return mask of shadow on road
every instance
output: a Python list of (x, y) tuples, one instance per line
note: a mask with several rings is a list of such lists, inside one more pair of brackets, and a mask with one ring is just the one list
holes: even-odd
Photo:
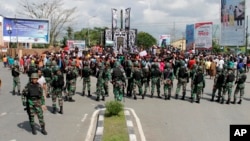
[[(22, 129), (24, 129), (28, 132), (31, 132), (31, 129), (29, 121), (25, 121), (23, 122), (18, 124), (17, 126)], [(39, 125), (35, 123), (35, 126), (36, 130), (40, 130), (40, 126)]]
[(105, 106), (100, 104), (99, 104), (94, 108), (97, 109), (101, 109), (105, 108)]

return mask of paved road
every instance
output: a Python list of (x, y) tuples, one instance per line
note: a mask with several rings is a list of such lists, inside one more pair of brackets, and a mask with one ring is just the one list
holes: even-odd
[[(176, 100), (166, 101), (162, 99), (146, 97), (145, 101), (140, 98), (136, 101), (132, 99), (126, 98), (125, 106), (129, 108), (133, 108), (140, 119), (146, 139), (148, 141), (154, 141), (152, 140), (163, 141), (169, 140), (174, 141), (204, 141), (217, 140), (224, 141), (229, 140), (229, 124), (250, 124), (250, 112), (248, 108), (250, 105), (250, 97), (248, 92), (250, 91), (250, 84), (247, 83), (245, 98), (242, 105), (222, 105), (215, 102), (213, 103), (210, 102), (213, 81), (209, 79), (205, 79), (207, 83), (201, 104), (192, 104), (188, 101)], [(47, 137), (38, 132), (38, 135), (34, 136), (31, 133), (26, 112), (23, 109), (20, 96), (12, 96), (11, 92), (12, 88), (12, 78), (8, 69), (4, 68), (1, 63), (0, 68), (0, 77), (3, 81), (3, 85), (0, 91), (0, 141), (22, 141), (31, 140), (44, 141), (42, 140), (52, 141), (56, 140), (65, 141), (71, 140), (78, 141), (85, 139), (93, 112), (97, 109), (103, 107), (104, 102), (96, 102), (94, 98), (81, 97), (78, 92), (81, 92), (81, 81), (77, 79), (77, 94), (73, 97), (77, 100), (74, 103), (64, 102), (64, 115), (57, 114), (55, 115), (51, 113), (51, 99), (47, 99), (46, 102), (48, 109), (45, 113), (46, 128), (48, 132)], [(27, 82), (27, 78), (26, 75), (21, 75), (22, 89)], [(92, 78), (93, 82), (92, 87), (92, 92), (94, 92), (96, 79)], [(112, 100), (114, 96), (109, 96), (106, 101)], [(190, 86), (186, 95), (190, 96)], [(248, 82), (250, 82), (250, 74), (249, 76)], [(35, 123), (38, 123), (37, 118)], [(110, 93), (113, 92), (111, 88)]]

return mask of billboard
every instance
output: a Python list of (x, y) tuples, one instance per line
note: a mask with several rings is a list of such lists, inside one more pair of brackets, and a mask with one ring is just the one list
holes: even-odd
[(49, 21), (47, 20), (30, 19), (10, 18), (4, 17), (3, 20), (3, 40), (7, 42), (12, 41), (10, 42), (14, 42), (31, 43), (49, 43)]
[(196, 23), (195, 26), (195, 49), (211, 49), (212, 47), (212, 33), (213, 23), (211, 22), (204, 22), (202, 23)]
[(69, 48), (69, 50), (75, 50), (76, 46), (80, 52), (81, 51), (85, 50), (86, 46), (86, 45), (85, 41), (81, 40), (67, 40), (67, 45)]
[(170, 39), (170, 35), (162, 35), (160, 36), (159, 45), (161, 47), (166, 47), (166, 46), (170, 45), (171, 40)]
[(186, 50), (189, 51), (187, 50), (192, 50), (194, 47), (194, 24), (190, 24), (192, 25), (186, 25)]
[(241, 46), (245, 44), (245, 8), (246, 10), (245, 0), (221, 0), (221, 34), (220, 45), (223, 46)]

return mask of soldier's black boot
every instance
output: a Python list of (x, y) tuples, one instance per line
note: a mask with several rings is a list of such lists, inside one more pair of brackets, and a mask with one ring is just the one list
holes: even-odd
[(105, 101), (105, 96), (102, 96), (102, 101)]
[(168, 98), (166, 99), (170, 100), (171, 99), (171, 95), (168, 95)]
[(230, 104), (230, 101), (232, 100), (228, 99), (226, 104)]
[(168, 98), (168, 96), (166, 94), (164, 99), (167, 100)]
[(34, 135), (38, 134), (37, 133), (35, 129), (35, 126), (33, 125), (31, 125), (32, 133)]
[(224, 99), (222, 97), (221, 104), (224, 104)]
[(68, 101), (71, 102), (75, 102), (75, 101), (71, 96)]
[(158, 93), (158, 98), (162, 98), (160, 95), (160, 93)]
[(135, 94), (134, 96), (134, 100), (137, 100), (137, 98)]
[(197, 99), (196, 103), (200, 103), (200, 98), (198, 98), (198, 101)]
[(142, 95), (142, 99), (144, 99), (145, 93)]
[(99, 95), (96, 99), (96, 101), (100, 101)]
[(216, 101), (216, 102), (220, 102), (220, 97), (218, 97)]
[(238, 102), (238, 104), (241, 104), (242, 102), (241, 98)]
[(91, 97), (92, 95), (91, 96), (90, 91), (88, 91), (88, 97)]
[(50, 98), (50, 94), (46, 94), (48, 95), (45, 97)]
[(12, 93), (12, 95), (15, 95), (15, 90), (13, 90)]
[(45, 125), (42, 125), (41, 128), (41, 132), (43, 135), (47, 135), (47, 131), (45, 129)]
[(63, 114), (63, 106), (60, 106), (60, 110), (59, 113), (62, 114)]
[(85, 96), (85, 91), (83, 91), (82, 94), (82, 96)]
[(153, 98), (153, 92), (150, 97)]
[(110, 95), (106, 92), (105, 95), (107, 97)]
[(53, 107), (53, 114), (56, 114), (57, 112), (57, 108), (55, 107)]
[(175, 99), (178, 99), (178, 94), (176, 94), (175, 97)]
[(19, 89), (18, 92), (19, 97), (21, 94)]
[(234, 102), (233, 100), (232, 104), (236, 104), (236, 99), (234, 99)]
[(64, 101), (68, 101), (68, 96), (65, 96), (64, 99)]
[(185, 100), (185, 97), (186, 93), (183, 93), (182, 100)]
[(214, 101), (214, 97), (213, 95), (210, 101), (213, 102)]
[(195, 102), (194, 101), (194, 97), (191, 97), (191, 103)]

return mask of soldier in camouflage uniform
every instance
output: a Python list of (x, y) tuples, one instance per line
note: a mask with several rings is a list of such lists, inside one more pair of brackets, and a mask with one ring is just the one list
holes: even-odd
[(97, 81), (96, 88), (97, 89), (96, 92), (97, 94), (96, 101), (99, 101), (100, 99), (100, 95), (102, 96), (102, 100), (105, 101), (105, 97), (104, 92), (105, 94), (104, 89), (104, 67), (103, 63), (100, 62), (98, 65), (97, 77)]
[(65, 97), (65, 101), (73, 102), (76, 101), (72, 98), (75, 93), (76, 89), (76, 82), (78, 74), (78, 71), (76, 67), (74, 66), (76, 65), (75, 62), (72, 62), (70, 67), (69, 65), (66, 69), (66, 81), (67, 85), (66, 83), (67, 88), (66, 88), (68, 92), (66, 96)]
[(15, 95), (15, 90), (16, 86), (18, 90), (18, 95), (20, 95), (20, 86), (21, 88), (20, 84), (20, 80), (19, 75), (20, 77), (19, 66), (18, 65), (14, 65), (12, 69), (13, 83), (13, 90), (12, 94)]
[(52, 87), (53, 85), (52, 97), (52, 101), (53, 113), (56, 114), (57, 110), (56, 101), (58, 97), (58, 103), (60, 107), (60, 109), (59, 113), (62, 114), (63, 114), (63, 98), (62, 93), (64, 85), (64, 77), (59, 67), (57, 68), (55, 68), (56, 73), (54, 74), (52, 79), (51, 82)]
[(176, 75), (177, 81), (178, 79), (176, 90), (176, 94), (175, 98), (178, 99), (178, 97), (180, 90), (180, 89), (182, 85), (182, 90), (183, 94), (182, 99), (183, 100), (185, 99), (186, 91), (186, 87), (188, 82), (189, 84), (189, 73), (186, 67), (185, 68), (185, 63), (182, 59), (182, 61), (180, 61), (180, 65), (181, 65), (178, 69), (177, 67)]
[(237, 77), (237, 79), (235, 83), (237, 84), (236, 87), (234, 94), (234, 99), (233, 104), (237, 103), (236, 102), (238, 93), (240, 92), (240, 98), (238, 102), (238, 104), (241, 104), (242, 102), (242, 98), (244, 94), (245, 82), (247, 78), (247, 74), (246, 76), (244, 69), (240, 69), (239, 71), (240, 73)]
[(159, 98), (161, 98), (160, 93), (160, 80), (162, 73), (161, 73), (159, 68), (157, 64), (154, 63), (152, 66), (151, 72), (150, 77), (151, 75), (151, 98), (153, 98), (154, 91), (155, 89), (155, 85), (157, 88), (158, 99)]
[(82, 68), (82, 72), (81, 76), (83, 80), (83, 83), (82, 96), (86, 95), (85, 94), (86, 85), (87, 85), (88, 95), (88, 97), (91, 97), (90, 91), (91, 83), (90, 74), (91, 76), (91, 70), (89, 66), (89, 64), (87, 61), (83, 63), (84, 67)]
[(115, 97), (115, 100), (120, 101), (122, 101), (122, 99), (124, 95), (123, 91), (123, 87), (124, 89), (126, 85), (126, 75), (124, 70), (118, 61), (116, 61), (114, 65), (114, 67), (111, 73), (112, 79), (113, 88), (113, 92)]
[(222, 71), (222, 69), (218, 68), (217, 71), (216, 75), (214, 79), (214, 84), (212, 93), (212, 97), (210, 101), (214, 101), (214, 99), (217, 89), (218, 91), (218, 97), (216, 101), (219, 102), (220, 102), (221, 97), (222, 97), (221, 93), (223, 88), (224, 79), (224, 75)]
[(133, 68), (133, 64), (131, 60), (127, 60), (126, 62), (125, 73), (126, 71), (126, 76), (128, 80), (127, 89), (127, 96), (130, 97), (132, 96), (132, 79), (134, 78), (131, 77)]
[[(136, 86), (137, 86), (139, 91), (139, 95), (142, 95), (142, 81), (143, 75), (142, 71), (139, 67), (139, 65), (136, 61), (136, 63), (134, 63), (134, 68), (132, 74), (133, 82), (132, 80), (133, 84), (132, 85), (134, 98), (135, 100), (137, 99), (136, 94)], [(142, 97), (144, 97), (143, 95)]]
[(172, 67), (171, 69), (171, 65), (170, 63), (166, 63), (164, 69), (163, 75), (162, 75), (164, 87), (164, 92), (165, 100), (168, 100), (166, 99), (170, 100), (171, 98), (171, 90), (173, 86), (174, 74)]
[(105, 96), (109, 96), (109, 83), (111, 80), (111, 73), (110, 66), (109, 62), (105, 62), (104, 65), (105, 65), (104, 72), (104, 84)]
[(201, 93), (202, 95), (202, 90), (205, 86), (205, 80), (203, 72), (203, 67), (201, 66), (198, 67), (198, 72), (196, 73), (195, 74), (193, 78), (193, 83), (194, 87), (193, 94), (191, 100), (192, 104), (194, 100), (194, 95), (196, 95), (196, 102), (199, 103), (200, 103)]
[(23, 106), (26, 106), (25, 111), (26, 109), (29, 117), (30, 124), (32, 129), (32, 134), (36, 135), (37, 134), (35, 128), (34, 121), (35, 123), (34, 116), (36, 115), (38, 116), (39, 124), (40, 122), (41, 130), (42, 134), (47, 135), (47, 133), (45, 129), (45, 124), (43, 114), (43, 110), (46, 110), (45, 101), (43, 94), (43, 90), (40, 84), (37, 82), (39, 77), (37, 73), (32, 73), (31, 77), (31, 82), (28, 83), (25, 88), (22, 92), (22, 98)]
[(193, 79), (197, 71), (198, 67), (195, 63), (191, 69), (190, 73), (191, 83), (191, 98), (190, 96), (191, 100), (193, 95), (194, 97), (193, 92), (194, 88)]
[(27, 72), (28, 78), (29, 76), (29, 81), (31, 81), (31, 79), (30, 78), (32, 73), (37, 73), (38, 71), (38, 70), (35, 64), (33, 63), (31, 63), (29, 67), (29, 70)]
[(224, 82), (223, 86), (224, 86), (222, 98), (221, 104), (224, 104), (225, 96), (227, 92), (228, 94), (227, 104), (230, 104), (231, 103), (230, 99), (231, 101), (231, 96), (232, 92), (233, 84), (235, 80), (235, 76), (233, 71), (232, 68), (229, 67), (226, 75), (225, 76)]
[(144, 87), (143, 96), (142, 94), (142, 98), (143, 100), (147, 92), (148, 86), (149, 88), (150, 75), (150, 71), (148, 67), (147, 68), (145, 63), (143, 63), (142, 66), (143, 67), (142, 70), (143, 75), (142, 82), (142, 86)]
[(51, 86), (52, 72), (51, 67), (50, 69), (51, 64), (49, 60), (48, 62), (47, 60), (45, 68), (41, 71), (43, 71), (43, 76), (45, 77), (47, 90), (46, 97), (49, 98), (52, 90)]

